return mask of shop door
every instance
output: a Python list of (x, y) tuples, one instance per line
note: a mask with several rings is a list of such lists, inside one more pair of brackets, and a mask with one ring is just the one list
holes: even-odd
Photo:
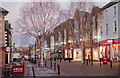
[(80, 49), (74, 49), (74, 59), (76, 60), (80, 60), (81, 62), (81, 53)]
[(5, 64), (8, 64), (8, 54), (5, 54)]
[(85, 59), (89, 59), (87, 58), (91, 59), (91, 50), (92, 49), (89, 48), (85, 49)]

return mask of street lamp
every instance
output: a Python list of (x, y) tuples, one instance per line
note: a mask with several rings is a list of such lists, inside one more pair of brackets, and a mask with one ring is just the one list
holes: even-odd
[(36, 64), (36, 41), (35, 44), (35, 59), (34, 63)]
[[(82, 49), (84, 49), (84, 42), (82, 38), (80, 38), (80, 42), (82, 42)], [(84, 65), (84, 54), (83, 53), (85, 52), (82, 52), (82, 62)]]

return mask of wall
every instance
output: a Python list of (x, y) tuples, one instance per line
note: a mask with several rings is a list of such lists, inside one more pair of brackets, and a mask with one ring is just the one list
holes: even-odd
[(120, 1), (118, 4), (118, 38), (120, 38)]
[[(118, 4), (114, 4), (116, 5), (112, 5), (112, 6), (102, 11), (102, 17), (103, 15), (102, 23), (100, 20), (101, 16), (98, 17), (99, 22), (98, 20), (99, 26), (98, 32), (99, 30), (98, 35), (99, 33), (98, 41), (101, 41), (109, 39), (114, 39), (118, 38), (118, 24), (119, 26), (118, 21)], [(113, 31), (113, 22), (116, 21), (117, 25), (117, 31), (115, 34)], [(116, 6), (116, 17), (113, 16), (113, 7)], [(101, 37), (100, 33), (100, 26), (102, 26), (103, 34)], [(106, 24), (108, 24), (108, 35), (106, 35)], [(107, 20), (106, 17), (106, 11), (107, 9)], [(100, 13), (99, 12), (99, 14), (100, 14)]]
[[(4, 32), (5, 29), (4, 24), (4, 16), (0, 11), (0, 48), (2, 48), (5, 44), (5, 39), (4, 41), (5, 37), (5, 32), (4, 34), (5, 30)], [(4, 66), (5, 64), (5, 56), (4, 51), (0, 50), (0, 67)]]

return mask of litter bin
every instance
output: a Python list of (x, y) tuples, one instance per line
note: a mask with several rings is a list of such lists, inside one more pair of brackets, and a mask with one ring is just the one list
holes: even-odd
[(107, 57), (105, 55), (103, 58), (103, 64), (107, 64)]

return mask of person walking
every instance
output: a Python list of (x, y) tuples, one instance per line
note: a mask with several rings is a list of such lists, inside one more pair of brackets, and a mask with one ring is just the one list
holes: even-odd
[(88, 59), (90, 65), (90, 55), (88, 53)]

